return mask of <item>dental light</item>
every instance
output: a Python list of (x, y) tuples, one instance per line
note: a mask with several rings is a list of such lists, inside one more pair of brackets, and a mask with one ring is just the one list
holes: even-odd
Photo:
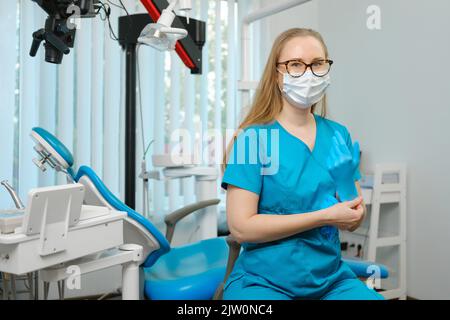
[(151, 46), (161, 51), (174, 50), (178, 41), (188, 36), (188, 31), (180, 28), (173, 28), (172, 25), (176, 16), (174, 12), (175, 7), (179, 2), (179, 10), (185, 12), (188, 23), (189, 23), (189, 14), (192, 9), (191, 0), (172, 0), (167, 8), (163, 10), (161, 15), (157, 22), (149, 24), (143, 29), (139, 38), (138, 37), (138, 42), (145, 45)]

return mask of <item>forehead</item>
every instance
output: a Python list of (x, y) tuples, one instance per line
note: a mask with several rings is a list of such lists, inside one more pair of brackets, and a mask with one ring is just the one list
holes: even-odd
[(311, 36), (304, 36), (300, 37), (296, 37), (289, 40), (284, 46), (281, 51), (279, 61), (287, 61), (287, 60), (300, 58), (306, 62), (314, 60), (316, 58), (326, 58), (324, 48), (319, 40)]

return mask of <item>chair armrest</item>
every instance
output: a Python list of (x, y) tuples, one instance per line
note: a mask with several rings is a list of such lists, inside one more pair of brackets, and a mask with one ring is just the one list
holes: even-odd
[(170, 244), (172, 241), (176, 225), (178, 222), (187, 216), (199, 210), (212, 206), (216, 205), (220, 203), (220, 199), (213, 199), (199, 202), (179, 209), (166, 216), (164, 221), (167, 227), (166, 234), (166, 238)]
[(227, 236), (226, 241), (229, 247), (229, 253), (227, 265), (226, 272), (224, 279), (224, 282), (226, 282), (230, 274), (234, 267), (236, 261), (239, 256), (241, 248), (241, 244), (236, 241), (231, 234), (230, 236)]
[(223, 289), (226, 282), (234, 267), (236, 261), (239, 256), (241, 249), (241, 244), (236, 241), (232, 236), (233, 235), (229, 235), (226, 239), (226, 241), (229, 247), (229, 254), (228, 258), (226, 271), (224, 279), (217, 289), (213, 298), (213, 300), (222, 300), (223, 296)]

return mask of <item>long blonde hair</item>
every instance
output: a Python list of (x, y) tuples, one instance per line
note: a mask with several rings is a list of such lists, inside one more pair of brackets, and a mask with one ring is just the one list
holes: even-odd
[[(239, 132), (244, 129), (252, 125), (259, 124), (266, 124), (275, 120), (282, 110), (283, 103), (282, 94), (278, 86), (278, 73), (276, 67), (282, 51), (286, 43), (293, 38), (311, 36), (318, 40), (322, 44), (327, 60), (329, 57), (328, 49), (320, 33), (311, 29), (299, 28), (294, 28), (286, 31), (278, 36), (274, 43), (262, 76), (262, 78), (256, 91), (253, 103), (249, 111), (244, 119), (239, 126), (228, 146), (224, 155), (222, 169), (225, 170), (228, 160), (229, 154)], [(321, 116), (325, 118), (327, 110), (327, 97), (325, 95), (321, 102), (322, 105)], [(312, 105), (311, 112), (315, 113), (319, 103)]]

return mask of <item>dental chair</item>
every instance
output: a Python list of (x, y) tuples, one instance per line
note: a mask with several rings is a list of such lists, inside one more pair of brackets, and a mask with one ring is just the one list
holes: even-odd
[[(212, 299), (217, 288), (224, 279), (228, 255), (228, 248), (226, 239), (222, 237), (209, 239), (175, 248), (170, 247), (177, 223), (189, 215), (207, 207), (216, 205), (221, 201), (217, 199), (200, 202), (180, 209), (166, 216), (165, 223), (167, 227), (165, 236), (146, 218), (127, 206), (112, 193), (93, 170), (86, 166), (81, 166), (77, 172), (73, 169), (74, 162), (73, 157), (69, 150), (53, 135), (44, 129), (35, 127), (30, 135), (36, 143), (35, 150), (41, 157), (32, 161), (44, 172), (47, 164), (52, 168), (67, 175), (69, 181), (82, 184), (85, 188), (85, 194), (84, 201), (86, 205), (107, 207), (111, 209), (128, 213), (124, 223), (123, 237), (126, 244), (136, 244), (143, 247), (143, 258), (141, 263), (143, 283), (143, 292), (148, 299), (157, 300), (205, 300)], [(47, 293), (49, 284), (45, 283)]]

